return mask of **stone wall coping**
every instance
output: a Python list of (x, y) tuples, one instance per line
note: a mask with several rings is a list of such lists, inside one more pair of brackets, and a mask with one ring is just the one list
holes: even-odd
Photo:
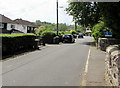
[(112, 46), (108, 46), (106, 50), (107, 53), (110, 53), (116, 50), (119, 50), (119, 45), (110, 45)]
[[(110, 40), (115, 40), (117, 39), (115, 38), (98, 38), (100, 39), (104, 39), (107, 40), (105, 39)], [(116, 40), (120, 40), (120, 39), (118, 39)]]
[(111, 56), (113, 56), (120, 55), (120, 50), (116, 50), (112, 52), (111, 51)]

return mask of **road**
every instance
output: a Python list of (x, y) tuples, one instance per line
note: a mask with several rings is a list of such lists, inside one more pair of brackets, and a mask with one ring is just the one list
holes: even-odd
[(24, 55), (19, 56), (13, 59), (9, 59), (5, 61), (3, 61), (2, 66), (3, 70), (2, 72), (2, 76), (3, 86), (80, 86), (80, 82), (82, 81), (82, 76), (88, 55), (89, 47), (89, 42), (93, 41), (91, 37), (86, 37), (83, 39), (77, 39), (75, 43), (68, 44), (70, 43), (55, 45), (50, 45), (46, 46), (46, 48), (32, 52), (29, 53)]

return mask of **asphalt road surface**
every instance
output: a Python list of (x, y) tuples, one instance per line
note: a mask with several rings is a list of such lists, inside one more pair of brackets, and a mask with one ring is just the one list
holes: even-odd
[(46, 46), (46, 48), (25, 54), (26, 55), (22, 55), (15, 58), (9, 59), (5, 61), (3, 61), (2, 66), (2, 78), (3, 86), (80, 86), (80, 82), (82, 81), (82, 76), (88, 55), (88, 53), (90, 45), (89, 45), (92, 40), (92, 38), (90, 37), (86, 37), (83, 39), (78, 39), (77, 38), (76, 43), (70, 43), (55, 45), (50, 45)]

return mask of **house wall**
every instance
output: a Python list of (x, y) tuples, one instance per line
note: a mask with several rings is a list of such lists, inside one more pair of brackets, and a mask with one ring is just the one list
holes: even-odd
[(27, 33), (34, 33), (34, 31), (35, 27), (29, 27), (28, 25), (27, 29)]
[(11, 25), (15, 25), (15, 28), (13, 29), (17, 29), (17, 25), (15, 24), (7, 23), (7, 30), (10, 30), (14, 28), (11, 28)]
[[(16, 24), (7, 23), (7, 30), (10, 30), (15, 29), (20, 31), (24, 33), (34, 33), (34, 29), (36, 29), (34, 27), (30, 27), (26, 25)], [(11, 28), (11, 25), (15, 25), (15, 28)]]
[(22, 32), (27, 33), (27, 27), (28, 26), (24, 25), (17, 24), (17, 30), (21, 31)]
[(22, 32), (27, 33), (27, 26), (26, 25), (14, 24), (7, 23), (7, 30), (11, 30), (11, 28), (12, 30), (11, 25), (15, 25), (15, 28), (13, 28)]

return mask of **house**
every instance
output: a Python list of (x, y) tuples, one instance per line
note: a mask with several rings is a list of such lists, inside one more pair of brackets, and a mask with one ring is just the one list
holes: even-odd
[(23, 32), (26, 33), (34, 33), (36, 27), (37, 28), (39, 27), (37, 26), (33, 23), (25, 20), (20, 19), (17, 19), (13, 21), (17, 23), (17, 28), (18, 30)]
[(88, 36), (91, 36), (92, 34), (92, 32), (90, 28), (86, 28), (86, 32), (84, 33)]
[(10, 33), (10, 30), (15, 29), (17, 29), (17, 24), (9, 18), (5, 16), (0, 14), (0, 20), (1, 18), (0, 23), (0, 32), (3, 33)]
[(12, 20), (9, 18), (5, 16), (0, 14), (0, 33), (14, 33), (12, 32), (17, 33), (34, 33), (35, 28), (37, 28), (39, 27), (34, 24), (34, 23), (24, 20), (20, 19)]

